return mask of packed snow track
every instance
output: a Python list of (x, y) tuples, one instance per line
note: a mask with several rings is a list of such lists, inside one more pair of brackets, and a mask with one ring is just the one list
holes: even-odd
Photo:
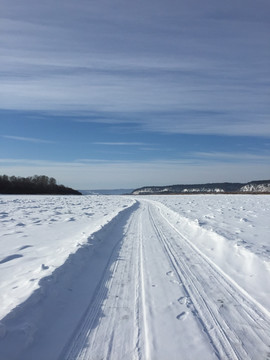
[[(5, 348), (3, 359), (14, 360), (20, 359), (94, 360), (109, 359), (113, 360), (130, 359), (138, 360), (225, 359), (270, 359), (270, 315), (268, 310), (248, 293), (233, 279), (216, 265), (214, 260), (207, 257), (181, 229), (181, 223), (174, 221), (159, 203), (143, 199), (126, 209), (113, 221), (95, 235), (95, 250), (82, 257), (84, 264), (72, 274), (72, 278), (63, 280), (62, 289), (44, 299), (44, 313), (38, 321), (47, 325), (35, 332), (34, 340), (27, 345), (19, 342), (19, 352), (14, 350), (12, 346), (16, 333), (4, 337), (0, 346), (0, 355)], [(51, 312), (53, 302), (60, 297), (66, 299), (50, 316), (46, 311)], [(51, 321), (44, 322), (42, 318), (51, 317)], [(57, 278), (60, 282), (65, 271)], [(74, 253), (74, 263), (79, 255)], [(68, 287), (72, 295), (66, 295)], [(12, 319), (7, 319), (7, 323), (12, 324)], [(50, 344), (54, 344), (50, 351)]]

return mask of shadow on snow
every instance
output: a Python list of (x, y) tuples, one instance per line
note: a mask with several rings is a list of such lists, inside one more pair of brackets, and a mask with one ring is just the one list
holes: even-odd
[[(88, 334), (95, 329), (104, 315), (102, 311), (102, 305), (107, 296), (108, 290), (106, 285), (112, 276), (111, 268), (118, 259), (124, 237), (126, 224), (132, 212), (140, 206), (137, 202), (131, 206), (121, 211), (115, 218), (89, 237), (87, 243), (79, 247), (77, 251), (69, 256), (63, 265), (59, 267), (49, 276), (42, 278), (39, 282), (39, 288), (24, 302), (11, 311), (6, 317), (1, 320), (0, 333), (0, 359), (19, 360), (23, 359), (32, 360), (49, 360), (64, 359), (71, 350), (74, 357), (84, 346)], [(72, 342), (77, 339), (76, 347), (72, 349)]]

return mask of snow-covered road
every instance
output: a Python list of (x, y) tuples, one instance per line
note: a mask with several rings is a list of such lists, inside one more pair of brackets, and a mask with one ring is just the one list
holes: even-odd
[[(54, 275), (55, 281), (50, 277), (41, 284), (42, 292), (46, 294), (40, 302), (40, 295), (34, 293), (16, 314), (16, 319), (7, 317), (5, 321), (6, 327), (13, 330), (1, 338), (0, 345), (0, 358), (11, 360), (32, 360), (37, 359), (64, 360), (139, 359), (144, 360), (205, 359), (270, 359), (270, 316), (269, 307), (245, 287), (245, 283), (232, 278), (232, 274), (197, 246), (195, 237), (200, 230), (203, 237), (214, 235), (203, 229), (192, 230), (192, 224), (182, 224), (177, 214), (157, 201), (137, 198), (136, 203), (132, 202), (104, 227), (92, 235), (90, 244), (83, 247), (71, 256), (66, 263), (59, 268), (59, 273)], [(19, 324), (28, 324), (23, 331), (15, 331)]]
[(142, 201), (139, 208), (131, 215), (122, 240), (123, 242), (118, 258), (112, 265), (109, 274), (105, 272), (101, 287), (94, 296), (101, 298), (105, 282), (108, 293), (103, 299), (101, 309), (102, 315), (91, 306), (63, 358), (67, 360), (78, 359), (193, 359), (199, 358), (242, 359), (255, 359), (268, 352), (270, 321), (269, 312), (261, 306), (205, 256), (176, 228), (157, 206), (150, 202)]
[[(143, 200), (137, 210), (133, 212), (128, 220), (121, 242), (122, 246), (116, 259), (105, 272), (92, 304), (84, 317), (63, 358), (67, 360), (76, 359), (191, 359), (198, 358), (199, 354), (204, 353), (207, 359), (213, 358), (213, 349), (199, 325), (196, 316), (188, 316), (192, 311), (190, 298), (182, 281), (179, 276), (179, 270), (175, 265), (162, 231), (171, 229), (160, 215), (158, 209), (150, 203)], [(98, 310), (96, 304), (102, 304)]]

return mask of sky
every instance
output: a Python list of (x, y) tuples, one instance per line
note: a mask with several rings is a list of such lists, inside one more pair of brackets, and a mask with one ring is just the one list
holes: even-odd
[(44, 175), (56, 178), (59, 183), (79, 189), (91, 189), (136, 188), (147, 185), (191, 184), (210, 182), (243, 182), (270, 178), (270, 0), (207, 0), (203, 1), (195, 0), (49, 0), (45, 1), (27, 0), (0, 0), (0, 174), (21, 176)]

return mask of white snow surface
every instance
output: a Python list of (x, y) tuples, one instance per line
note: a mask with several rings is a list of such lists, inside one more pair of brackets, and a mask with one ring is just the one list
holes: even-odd
[(40, 279), (50, 275), (55, 269), (63, 264), (71, 253), (75, 252), (88, 241), (88, 237), (113, 219), (121, 210), (133, 204), (134, 200), (123, 197), (93, 196), (89, 197), (79, 196), (0, 196), (0, 271), (0, 319), (16, 306), (28, 298), (33, 291), (38, 288)]
[(121, 196), (13, 196), (0, 196), (0, 360), (68, 360), (135, 359), (148, 360), (201, 359), (270, 359), (270, 197), (266, 195), (201, 195)]

